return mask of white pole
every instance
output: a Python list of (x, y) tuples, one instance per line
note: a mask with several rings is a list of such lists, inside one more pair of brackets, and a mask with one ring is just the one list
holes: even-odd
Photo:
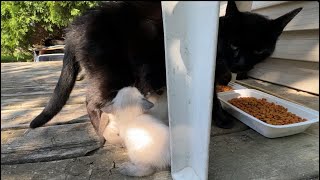
[(167, 83), (169, 111), (170, 134), (171, 148), (171, 170), (173, 179), (180, 180), (206, 180), (208, 176), (209, 146), (210, 141), (211, 119), (214, 77), (216, 52), (218, 27), (219, 21), (219, 1), (213, 2), (203, 2), (195, 1), (191, 2), (175, 1), (163, 1), (162, 6), (164, 23), (165, 41), (166, 61)]

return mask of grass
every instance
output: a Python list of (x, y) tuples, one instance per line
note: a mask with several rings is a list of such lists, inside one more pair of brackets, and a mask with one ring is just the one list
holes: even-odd
[(19, 59), (11, 55), (7, 55), (1, 54), (1, 63), (5, 63), (20, 62), (32, 62), (33, 60), (33, 56), (31, 55), (25, 55), (21, 57), (19, 57)]

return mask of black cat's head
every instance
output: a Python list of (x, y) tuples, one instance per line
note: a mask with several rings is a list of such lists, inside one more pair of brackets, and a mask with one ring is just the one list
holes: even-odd
[(225, 16), (220, 19), (220, 25), (222, 26), (219, 30), (219, 37), (221, 34), (223, 41), (220, 45), (223, 51), (223, 59), (225, 59), (227, 64), (231, 71), (235, 73), (246, 72), (252, 69), (253, 66), (270, 56), (274, 51), (277, 40), (285, 27), (303, 8), (298, 8), (284, 15), (273, 20), (255, 13), (245, 12), (240, 12), (237, 7), (234, 1), (229, 1), (227, 7)]

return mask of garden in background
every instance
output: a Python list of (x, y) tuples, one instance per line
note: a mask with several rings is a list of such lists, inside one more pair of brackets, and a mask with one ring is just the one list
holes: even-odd
[(64, 30), (71, 21), (76, 17), (80, 15), (88, 9), (101, 3), (97, 1), (1, 1), (1, 63), (12, 62), (33, 62), (33, 53), (32, 49), (36, 47), (43, 46), (45, 41), (51, 39), (64, 40)]

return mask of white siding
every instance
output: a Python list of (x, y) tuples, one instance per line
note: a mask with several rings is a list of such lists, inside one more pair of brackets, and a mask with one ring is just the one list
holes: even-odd
[[(264, 15), (265, 15), (273, 19), (285, 14), (290, 11), (297, 8), (302, 7), (304, 7), (303, 8), (295, 18), (286, 26), (285, 31), (302, 30), (319, 29), (319, 3), (316, 1), (292, 1), (294, 2), (289, 2), (283, 3), (269, 7), (264, 7), (266, 8), (253, 10), (251, 11), (257, 13)], [(265, 3), (263, 1), (257, 2), (259, 1), (254, 1), (253, 4)]]
[(287, 31), (282, 34), (277, 43), (277, 45), (275, 51), (271, 57), (278, 58), (307, 61), (318, 62), (319, 62), (319, 30), (317, 29), (318, 30), (300, 31)]

